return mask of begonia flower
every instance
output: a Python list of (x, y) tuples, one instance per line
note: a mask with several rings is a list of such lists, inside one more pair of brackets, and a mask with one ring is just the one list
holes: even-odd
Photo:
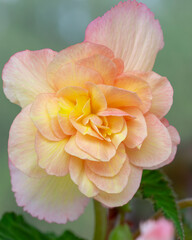
[(174, 240), (174, 228), (173, 223), (163, 218), (160, 219), (156, 221), (152, 220), (148, 220), (147, 222), (142, 223), (140, 227), (141, 233), (140, 237), (137, 238), (137, 240)]
[(20, 114), (15, 119), (10, 130), (8, 149), (12, 188), (16, 198), (17, 204), (32, 215), (49, 222), (64, 223), (77, 219), (83, 212), (91, 197), (108, 207), (117, 207), (125, 204), (132, 198), (139, 188), (143, 169), (153, 169), (161, 167), (173, 161), (180, 140), (177, 130), (170, 125), (164, 117), (170, 109), (173, 99), (173, 89), (167, 78), (163, 77), (152, 71), (156, 56), (159, 50), (163, 48), (163, 35), (159, 22), (155, 19), (153, 14), (144, 4), (129, 0), (119, 4), (106, 13), (89, 24), (86, 30), (84, 42), (69, 47), (59, 52), (48, 49), (33, 51), (26, 50), (13, 55), (3, 69), (4, 92), (8, 99), (22, 107)]

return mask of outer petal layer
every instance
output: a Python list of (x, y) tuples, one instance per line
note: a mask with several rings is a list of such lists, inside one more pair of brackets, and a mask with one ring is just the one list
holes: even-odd
[(156, 56), (159, 50), (163, 48), (164, 45), (163, 40), (163, 34), (160, 26), (158, 21), (154, 19), (154, 15), (144, 4), (129, 0), (126, 2), (121, 2), (116, 6), (106, 13), (103, 17), (99, 17), (89, 24), (86, 30), (85, 37), (85, 41), (87, 41), (99, 44), (106, 46), (114, 51), (115, 57), (121, 58), (124, 62), (125, 71), (150, 71), (153, 67)]
[(141, 75), (146, 82), (148, 82), (149, 86), (151, 87), (152, 97), (152, 103), (151, 107), (150, 112), (156, 115), (160, 119), (168, 113), (172, 105), (173, 101), (173, 89), (170, 83), (166, 77), (163, 77), (159, 75), (154, 72), (151, 72)]
[(29, 116), (31, 105), (26, 106), (21, 112), (15, 119), (11, 127), (9, 135), (8, 150), (9, 156), (9, 160), (19, 169), (26, 174), (33, 177), (40, 177), (45, 175), (45, 172), (38, 166), (37, 161), (37, 156), (35, 150), (35, 135), (37, 131), (32, 121)]
[(128, 182), (126, 186), (122, 192), (117, 194), (111, 194), (103, 192), (101, 192), (94, 198), (99, 201), (108, 207), (114, 207), (121, 206), (127, 203), (134, 195), (138, 189), (140, 185), (142, 174), (142, 169), (135, 167), (132, 164), (131, 166), (131, 170), (129, 176)]
[(38, 218), (41, 220), (43, 219), (50, 223), (53, 222), (60, 224), (64, 224), (68, 221), (73, 221), (77, 219), (83, 212), (85, 207), (88, 203), (89, 199), (82, 194), (78, 189), (76, 185), (72, 181), (69, 175), (64, 176), (66, 177), (47, 176), (39, 179), (31, 178), (25, 175), (17, 169), (10, 163), (11, 181), (12, 185), (12, 189), (15, 194), (16, 200), (18, 205), (22, 207), (33, 216)]
[(47, 81), (46, 73), (47, 67), (53, 59), (57, 53), (49, 49), (44, 49), (37, 51), (30, 51), (28, 50), (17, 53), (13, 55), (3, 69), (2, 78), (4, 82), (4, 90), (5, 94), (10, 101), (19, 105), (23, 107), (33, 102), (36, 96), (40, 93), (51, 93), (55, 91), (53, 89)]
[(157, 166), (163, 162), (170, 156), (172, 147), (171, 139), (169, 133), (167, 129), (159, 120), (156, 116), (152, 114), (147, 114), (146, 119), (148, 134), (147, 138), (145, 139), (140, 148), (140, 149), (134, 148), (136, 149), (127, 149), (127, 153), (131, 162), (135, 165), (139, 167), (146, 168), (156, 167)]

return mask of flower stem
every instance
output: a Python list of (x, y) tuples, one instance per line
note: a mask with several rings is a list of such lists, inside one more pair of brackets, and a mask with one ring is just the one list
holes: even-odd
[(94, 236), (93, 240), (105, 240), (107, 231), (107, 209), (104, 208), (100, 203), (95, 200), (94, 199), (94, 203), (95, 219), (95, 229)]

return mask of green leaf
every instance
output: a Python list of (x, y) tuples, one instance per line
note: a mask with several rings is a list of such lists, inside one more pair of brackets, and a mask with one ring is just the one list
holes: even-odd
[(84, 240), (80, 238), (75, 236), (72, 232), (68, 231), (65, 232), (59, 237), (52, 233), (44, 234), (38, 230), (34, 227), (29, 225), (24, 219), (21, 215), (17, 215), (14, 213), (5, 213), (0, 221), (0, 240), (51, 240)]
[(112, 230), (109, 237), (109, 240), (132, 240), (133, 238), (130, 230), (128, 226), (129, 225), (124, 224), (126, 225), (119, 225)]
[(161, 210), (166, 218), (171, 219), (174, 224), (178, 234), (179, 238), (182, 240), (184, 239), (184, 233), (181, 219), (180, 212), (177, 205), (175, 194), (167, 177), (161, 171), (157, 170), (149, 171), (151, 170), (144, 170), (141, 185), (141, 191), (144, 199), (145, 198), (151, 200), (154, 206), (155, 211)]

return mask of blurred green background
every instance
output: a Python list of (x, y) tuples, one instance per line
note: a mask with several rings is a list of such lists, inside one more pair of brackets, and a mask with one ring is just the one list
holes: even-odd
[[(26, 49), (35, 50), (45, 48), (50, 48), (54, 50), (59, 51), (66, 47), (84, 40), (84, 35), (86, 27), (93, 19), (104, 14), (104, 12), (119, 2), (118, 0), (0, 0), (0, 68), (1, 70), (12, 54)], [(192, 46), (192, 0), (186, 0), (182, 1), (178, 0), (143, 0), (152, 10), (160, 21), (164, 33), (165, 47), (158, 55), (154, 70), (160, 74), (168, 77), (174, 89), (174, 104), (167, 118), (179, 131), (182, 141), (175, 161), (166, 170), (172, 179), (177, 192), (180, 197), (192, 196), (191, 182), (192, 182), (192, 120)], [(22, 209), (17, 206), (11, 188), (7, 160), (7, 142), (9, 129), (13, 120), (20, 110), (18, 106), (10, 103), (4, 96), (1, 81), (0, 96), (0, 202), (0, 216), (7, 211), (14, 211), (23, 214)], [(54, 231), (58, 234), (66, 228), (71, 229), (81, 236), (90, 239), (93, 233), (94, 218), (93, 215), (92, 203), (90, 203), (85, 212), (77, 221), (64, 225), (50, 224), (33, 218), (25, 213), (25, 218), (40, 229), (44, 231)]]

